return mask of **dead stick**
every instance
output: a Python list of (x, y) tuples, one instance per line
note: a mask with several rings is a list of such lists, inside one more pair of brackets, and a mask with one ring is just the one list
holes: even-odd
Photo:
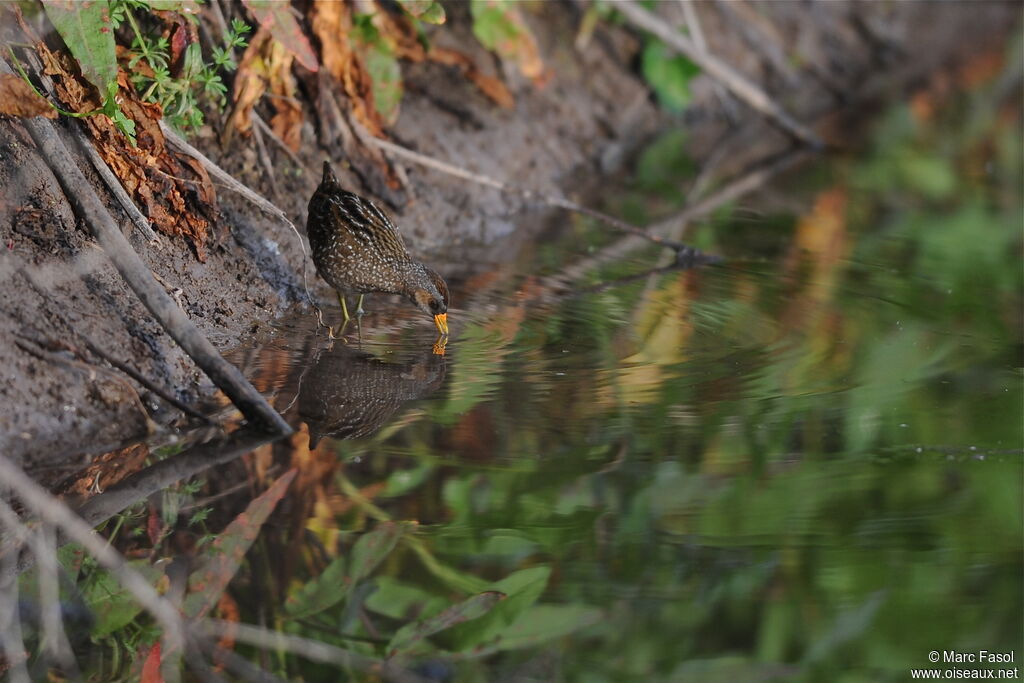
[(259, 114), (254, 111), (251, 115), (253, 121), (256, 127), (269, 137), (280, 149), (286, 153), (296, 166), (308, 172), (310, 171), (298, 156), (270, 127)]
[(524, 199), (540, 201), (546, 204), (586, 215), (659, 245), (679, 251), (691, 251), (690, 246), (652, 234), (642, 228), (596, 210), (586, 207), (561, 196), (545, 195), (523, 188), (519, 188), (482, 174), (473, 172), (423, 154), (408, 149), (394, 143), (370, 136), (368, 142), (397, 156), (403, 157), (421, 165), (461, 178), (506, 192), (518, 195)]
[(292, 429), (235, 367), (228, 363), (154, 279), (150, 271), (132, 248), (90, 186), (50, 122), (36, 118), (22, 121), (53, 170), (65, 193), (96, 237), (99, 243), (124, 279), (150, 312), (171, 336), (249, 420), (259, 423), (275, 434), (290, 434)]
[(613, 4), (614, 8), (633, 25), (654, 35), (674, 50), (681, 53), (696, 63), (712, 78), (721, 82), (740, 99), (775, 123), (791, 135), (815, 148), (823, 148), (823, 143), (811, 130), (794, 119), (762, 90), (726, 63), (713, 55), (701, 51), (687, 38), (633, 0), (621, 0)]
[(281, 195), (275, 178), (273, 165), (270, 158), (263, 140), (263, 135), (261, 130), (258, 126), (254, 126), (252, 130), (254, 139), (256, 143), (258, 154), (267, 176), (274, 198), (280, 200)]
[(120, 361), (101, 349), (88, 338), (81, 335), (90, 351), (104, 360), (111, 365), (129, 376), (142, 386), (179, 410), (190, 416), (212, 425), (217, 424), (215, 420), (199, 412), (177, 399), (161, 387), (152, 382), (143, 375), (127, 364)]

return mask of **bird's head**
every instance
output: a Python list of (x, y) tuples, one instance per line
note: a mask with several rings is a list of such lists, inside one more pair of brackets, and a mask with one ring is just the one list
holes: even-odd
[(448, 334), (447, 314), (449, 303), (449, 292), (446, 284), (439, 274), (429, 268), (423, 267), (425, 278), (421, 279), (420, 283), (410, 291), (409, 298), (413, 304), (433, 318), (439, 332), (444, 335)]

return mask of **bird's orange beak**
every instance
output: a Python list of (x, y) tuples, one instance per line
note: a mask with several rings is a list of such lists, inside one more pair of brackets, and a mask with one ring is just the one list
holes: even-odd
[(449, 332), (447, 320), (447, 313), (443, 313), (434, 316), (435, 324), (439, 332), (443, 335), (447, 336)]

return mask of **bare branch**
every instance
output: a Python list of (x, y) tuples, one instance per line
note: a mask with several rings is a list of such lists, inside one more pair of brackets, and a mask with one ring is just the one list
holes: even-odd
[(519, 196), (528, 201), (538, 201), (551, 206), (583, 214), (658, 245), (680, 251), (691, 251), (687, 245), (650, 233), (644, 229), (604, 213), (579, 204), (561, 196), (545, 195), (500, 181), (489, 176), (471, 171), (414, 151), (392, 142), (369, 136), (368, 142), (390, 153), (444, 173)]
[(402, 683), (422, 683), (425, 679), (393, 663), (346, 650), (326, 643), (249, 624), (231, 622), (215, 619), (206, 619), (193, 623), (193, 629), (196, 633), (210, 637), (218, 637), (229, 630), (238, 642), (244, 642), (258, 647), (288, 652), (307, 659), (345, 668), (349, 667), (362, 671), (376, 673), (386, 680)]

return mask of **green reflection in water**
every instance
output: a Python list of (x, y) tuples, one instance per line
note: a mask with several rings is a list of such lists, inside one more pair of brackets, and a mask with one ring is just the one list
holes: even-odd
[[(372, 445), (338, 444), (339, 453), (369, 456), (360, 484), (388, 481), (380, 505), (396, 514), (411, 508), (422, 523), (418, 535), (440, 563), (496, 582), (535, 568), (546, 580), (487, 621), (469, 622), (436, 637), (434, 643), (470, 658), (450, 665), (462, 680), (493, 680), (499, 676), (601, 680), (673, 679), (903, 680), (935, 650), (1020, 650), (1022, 601), (1020, 129), (982, 93), (954, 102), (937, 122), (916, 121), (902, 105), (881, 120), (866, 155), (825, 161), (796, 179), (815, 188), (804, 217), (773, 213), (752, 224), (735, 213), (708, 223), (697, 238), (705, 248), (737, 257), (728, 265), (666, 274), (591, 294), (521, 306), (521, 314), (472, 321), (451, 343), (448, 383), (441, 396), (421, 405), (430, 418)], [(383, 615), (391, 595), (440, 612), (446, 589), (408, 553), (391, 565), (370, 609)], [(656, 254), (606, 265), (596, 279), (640, 271)], [(484, 661), (471, 656), (473, 647), (508, 653)], [(637, 185), (622, 204), (634, 206), (646, 188)], [(577, 231), (569, 242), (593, 245)], [(557, 264), (548, 245), (544, 262)]]

